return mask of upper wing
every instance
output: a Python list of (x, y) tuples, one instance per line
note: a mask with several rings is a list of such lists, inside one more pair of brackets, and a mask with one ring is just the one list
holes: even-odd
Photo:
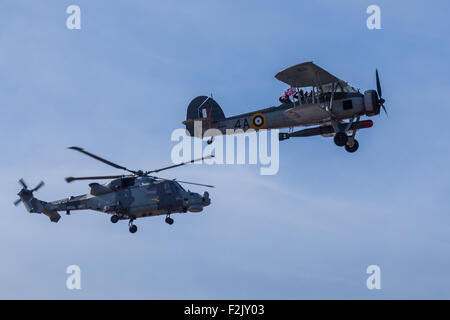
[(331, 83), (341, 81), (339, 79), (325, 70), (311, 62), (306, 62), (290, 67), (276, 74), (275, 78), (293, 87), (306, 87), (323, 85)]

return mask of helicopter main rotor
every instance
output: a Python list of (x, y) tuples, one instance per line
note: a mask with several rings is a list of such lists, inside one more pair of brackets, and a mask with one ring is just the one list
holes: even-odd
[[(130, 172), (132, 174), (119, 175), (99, 176), (77, 177), (66, 177), (65, 179), (67, 183), (80, 180), (94, 180), (113, 179), (134, 176), (144, 177), (149, 177), (157, 179), (168, 180), (166, 179), (150, 175), (152, 173), (156, 173), (165, 170), (171, 169), (188, 164), (189, 164), (206, 159), (214, 158), (214, 155), (211, 155), (204, 157), (173, 165), (157, 169), (147, 171), (137, 170), (132, 170), (105, 159), (87, 151), (79, 147), (73, 146), (68, 148), (82, 153), (90, 157), (102, 162), (115, 168)], [(181, 181), (174, 179), (172, 180), (182, 183), (197, 185), (208, 187), (215, 187), (210, 185)]]

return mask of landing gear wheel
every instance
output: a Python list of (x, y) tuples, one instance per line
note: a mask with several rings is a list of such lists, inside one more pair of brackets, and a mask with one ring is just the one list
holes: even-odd
[(336, 145), (341, 147), (346, 145), (347, 141), (348, 141), (348, 137), (346, 133), (344, 132), (337, 132), (334, 137), (334, 142)]
[(117, 223), (119, 220), (119, 216), (115, 214), (112, 216), (111, 217), (111, 222), (113, 223)]
[(168, 217), (166, 217), (165, 222), (170, 225), (171, 225), (175, 222), (174, 221), (172, 218)]
[(129, 230), (131, 233), (136, 233), (137, 231), (137, 226), (135, 225), (130, 225)]
[(211, 138), (207, 140), (207, 144), (209, 145), (213, 142), (213, 138), (211, 136)]
[(355, 138), (352, 146), (350, 146), (346, 144), (345, 147), (346, 151), (352, 153), (358, 150), (359, 144), (357, 140)]

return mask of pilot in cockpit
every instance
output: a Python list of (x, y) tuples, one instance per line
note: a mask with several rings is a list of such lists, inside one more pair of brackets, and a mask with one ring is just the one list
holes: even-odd
[(289, 104), (293, 102), (290, 100), (290, 96), (295, 94), (296, 92), (296, 90), (292, 87), (284, 91), (283, 95), (280, 96), (279, 101), (282, 103), (284, 103)]
[(299, 100), (303, 103), (304, 103), (304, 94), (303, 89), (300, 89), (300, 91), (298, 93)]
[(287, 104), (291, 103), (289, 96), (288, 96), (284, 94), (279, 97), (279, 102), (283, 104)]

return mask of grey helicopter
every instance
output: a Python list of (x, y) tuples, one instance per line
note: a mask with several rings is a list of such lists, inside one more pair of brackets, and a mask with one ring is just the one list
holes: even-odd
[[(381, 107), (387, 115), (383, 100), (378, 70), (376, 70), (376, 90), (368, 90), (361, 93), (346, 82), (336, 77), (312, 62), (304, 62), (288, 68), (276, 74), (275, 78), (291, 86), (279, 99), (280, 105), (245, 113), (230, 117), (226, 117), (220, 106), (212, 97), (200, 96), (193, 99), (188, 106), (186, 119), (183, 123), (191, 136), (201, 138), (210, 137), (206, 143), (211, 144), (214, 136), (229, 134), (242, 133), (248, 130), (274, 129), (289, 128), (290, 132), (279, 132), (279, 141), (295, 137), (307, 137), (320, 135), (326, 137), (334, 137), (334, 143), (340, 147), (345, 146), (346, 151), (352, 153), (358, 149), (359, 144), (355, 137), (358, 130), (372, 127), (374, 123), (370, 120), (359, 120), (363, 116), (374, 116), (380, 114)], [(315, 126), (293, 132), (293, 128), (299, 126), (308, 127)]]
[(58, 211), (65, 211), (68, 216), (72, 210), (92, 210), (112, 215), (111, 222), (116, 223), (120, 220), (129, 220), (129, 231), (134, 234), (137, 230), (137, 226), (133, 222), (138, 218), (153, 216), (166, 215), (165, 222), (171, 226), (174, 222), (171, 213), (202, 212), (203, 208), (211, 204), (209, 193), (205, 191), (202, 195), (184, 189), (179, 183), (213, 188), (215, 186), (191, 182), (160, 178), (152, 174), (156, 173), (213, 157), (213, 155), (177, 164), (154, 170), (145, 171), (139, 170), (131, 170), (75, 146), (68, 149), (77, 151), (111, 166), (128, 172), (130, 174), (103, 176), (77, 177), (65, 177), (67, 183), (80, 180), (93, 180), (114, 179), (104, 184), (94, 182), (89, 184), (90, 190), (88, 194), (73, 196), (60, 200), (48, 202), (35, 198), (33, 193), (45, 185), (42, 180), (34, 189), (29, 189), (23, 178), (19, 180), (22, 188), (18, 194), (19, 198), (13, 204), (17, 206), (21, 201), (29, 213), (45, 214), (53, 222), (58, 222), (61, 217)]

